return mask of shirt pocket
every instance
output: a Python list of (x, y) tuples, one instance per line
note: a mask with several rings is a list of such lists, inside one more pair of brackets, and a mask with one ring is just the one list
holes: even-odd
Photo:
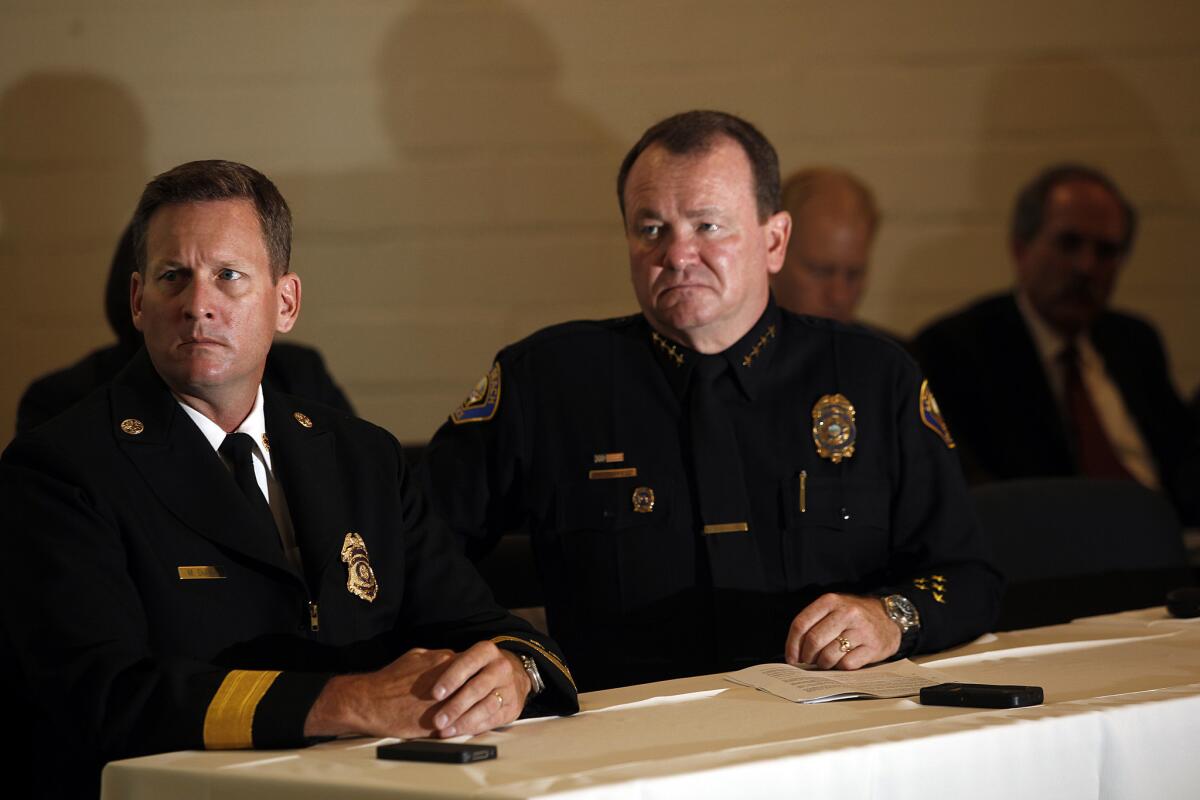
[(591, 615), (639, 608), (672, 589), (669, 580), (660, 580), (661, 573), (672, 569), (672, 563), (678, 556), (672, 537), (672, 522), (676, 492), (674, 484), (639, 476), (619, 479), (563, 481), (556, 488), (553, 539), (561, 553), (568, 593), (574, 597), (577, 609)]
[(818, 587), (864, 589), (883, 582), (890, 550), (890, 483), (881, 479), (850, 479), (808, 476), (802, 481), (798, 474), (781, 480), (781, 492), (785, 523), (783, 547), (786, 578), (790, 591)]

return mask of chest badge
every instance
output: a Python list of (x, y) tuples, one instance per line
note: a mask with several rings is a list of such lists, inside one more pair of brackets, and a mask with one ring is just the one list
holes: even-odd
[(341, 551), (341, 560), (347, 564), (348, 568), (347, 588), (350, 593), (368, 602), (372, 602), (376, 598), (378, 591), (378, 586), (375, 575), (369, 561), (366, 547), (362, 538), (357, 532), (348, 532), (345, 537)]
[(637, 513), (651, 513), (655, 505), (655, 494), (652, 488), (642, 486), (634, 489), (632, 496), (632, 503), (633, 511)]
[(817, 401), (812, 410), (813, 425), (812, 430), (817, 451), (820, 457), (829, 459), (834, 463), (840, 463), (842, 459), (853, 457), (857, 433), (855, 422), (855, 409), (845, 396), (839, 393), (831, 395), (824, 395)]

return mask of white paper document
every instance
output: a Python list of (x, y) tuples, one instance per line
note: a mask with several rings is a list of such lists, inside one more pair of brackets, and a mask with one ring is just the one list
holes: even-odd
[(872, 698), (876, 699), (905, 697), (918, 695), (922, 687), (953, 682), (953, 678), (935, 670), (923, 667), (906, 659), (853, 671), (846, 671), (807, 669), (784, 664), (764, 664), (743, 669), (725, 676), (728, 681), (760, 690), (793, 702), (804, 703), (819, 703), (839, 700)]

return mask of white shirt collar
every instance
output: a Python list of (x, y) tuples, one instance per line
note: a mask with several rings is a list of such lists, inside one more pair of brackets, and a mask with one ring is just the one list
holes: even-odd
[(1081, 368), (1103, 368), (1102, 361), (1086, 334), (1080, 334), (1072, 341), (1055, 331), (1038, 313), (1024, 291), (1017, 290), (1015, 296), (1018, 309), (1026, 324), (1042, 361), (1049, 368), (1059, 369), (1062, 353), (1073, 343), (1079, 355)]
[(1015, 294), (1016, 304), (1043, 362), (1050, 364), (1056, 363), (1056, 359), (1070, 343), (1047, 324), (1039, 315), (1025, 292), (1018, 289)]
[[(267, 442), (263, 404), (263, 394), (261, 383), (257, 389), (255, 401), (251, 411), (235, 431), (249, 434), (255, 443), (256, 453), (267, 469), (271, 471), (271, 460), (268, 447), (263, 446)], [(200, 430), (214, 450), (218, 450), (225, 439), (226, 433), (221, 427), (202, 413), (190, 406), (176, 395), (177, 400), (184, 411)]]

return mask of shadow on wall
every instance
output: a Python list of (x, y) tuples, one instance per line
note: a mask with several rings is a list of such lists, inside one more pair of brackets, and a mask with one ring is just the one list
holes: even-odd
[(298, 250), (317, 268), (303, 273), (315, 318), (330, 337), (322, 342), (366, 415), (406, 438), (426, 438), (473, 384), (500, 346), (541, 326), (609, 306), (632, 310), (614, 177), (622, 151), (601, 123), (562, 94), (561, 60), (552, 41), (524, 11), (508, 1), (416, 2), (388, 30), (377, 58), (380, 121), (394, 147), (394, 167), (355, 173), (281, 176), (280, 185), (297, 215)]
[(146, 179), (146, 126), (137, 102), (126, 88), (109, 78), (89, 73), (46, 71), (29, 74), (4, 88), (0, 96), (0, 273), (5, 277), (6, 291), (0, 294), (0, 338), (4, 343), (4, 370), (0, 378), (0, 437), (5, 441), (13, 430), (17, 398), (34, 377), (67, 364), (111, 339), (102, 308), (105, 281), (112, 252)]
[[(3, 344), (0, 378), (0, 443), (13, 435), (17, 400), (32, 378), (67, 364), (112, 337), (104, 320), (103, 293), (111, 254), (145, 179), (146, 128), (140, 111), (131, 94), (119, 84), (102, 76), (71, 72), (36, 72), (6, 86), (0, 94), (0, 272), (6, 287), (0, 294), (0, 340)], [(8, 692), (2, 701), (14, 720), (31, 714), (12, 671), (15, 660), (5, 637), (0, 636), (0, 683)], [(14, 782), (7, 787), (14, 796), (27, 796), (34, 790), (26, 782), (29, 752), (19, 743), (0, 756), (0, 767)]]
[[(979, 145), (961, 215), (948, 221), (954, 232), (941, 233), (905, 254), (898, 266), (897, 285), (910, 287), (925, 302), (903, 306), (927, 308), (931, 296), (938, 299), (936, 318), (952, 312), (985, 292), (1002, 291), (1012, 285), (1012, 263), (1007, 248), (1007, 231), (1012, 204), (1020, 187), (1044, 167), (1059, 161), (1082, 162), (1106, 170), (1132, 199), (1145, 218), (1157, 210), (1175, 210), (1190, 205), (1189, 192), (1152, 106), (1118, 72), (1086, 56), (1066, 53), (1015, 63), (996, 70), (982, 98)], [(1143, 270), (1146, 239), (1138, 241), (1126, 270)], [(924, 326), (932, 318), (902, 319), (904, 330)]]

